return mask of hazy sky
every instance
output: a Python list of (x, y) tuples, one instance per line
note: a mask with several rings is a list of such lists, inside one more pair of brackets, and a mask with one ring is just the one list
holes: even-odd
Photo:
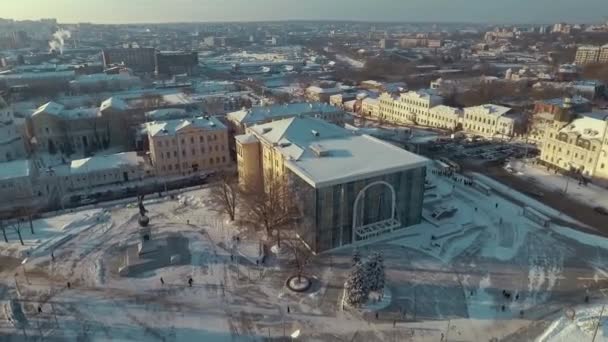
[(56, 18), (63, 23), (84, 22), (115, 23), (138, 22), (214, 21), (247, 21), (301, 19), (325, 19), (387, 21), (487, 22), (548, 23), (560, 21), (579, 22), (598, 22), (608, 20), (608, 0), (0, 0), (0, 17), (6, 18), (23, 19)]

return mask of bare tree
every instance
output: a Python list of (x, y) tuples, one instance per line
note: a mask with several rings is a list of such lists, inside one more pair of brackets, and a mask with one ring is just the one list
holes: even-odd
[(4, 224), (3, 220), (0, 220), (0, 228), (2, 231), (3, 236), (5, 243), (9, 243), (6, 232), (6, 228)]
[(275, 230), (277, 234), (277, 245), (281, 247), (281, 231), (289, 227), (300, 219), (299, 211), (294, 200), (294, 193), (290, 190), (289, 186), (284, 180), (275, 178), (268, 181), (262, 189), (258, 190), (250, 190), (245, 192), (243, 198), (244, 214), (242, 220), (259, 230), (264, 230), (268, 236), (272, 236), (272, 231)]
[(230, 221), (235, 221), (237, 206), (239, 198), (239, 192), (238, 183), (236, 177), (233, 173), (221, 172), (220, 175), (220, 181), (216, 184), (215, 184), (211, 190), (211, 197), (215, 205), (215, 210), (226, 214), (230, 217)]
[(288, 247), (293, 257), (295, 265), (297, 269), (298, 282), (301, 282), (301, 277), (309, 263), (313, 255), (309, 249), (296, 237), (292, 237), (292, 238), (284, 240), (284, 244)]
[(20, 242), (23, 247), (24, 243), (21, 232), (22, 224), (25, 221), (21, 218), (20, 218), (16, 220), (15, 220), (13, 224), (11, 226), (17, 234), (19, 238)]

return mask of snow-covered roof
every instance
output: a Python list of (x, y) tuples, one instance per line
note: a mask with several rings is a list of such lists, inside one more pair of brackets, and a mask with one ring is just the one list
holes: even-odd
[(570, 98), (557, 98), (545, 100), (540, 102), (550, 105), (558, 106), (560, 107), (564, 107), (564, 104), (569, 101), (570, 104), (577, 105), (585, 104), (590, 103), (590, 101), (584, 97), (579, 95), (577, 95)]
[(64, 109), (65, 107), (62, 105), (58, 103), (54, 102), (51, 101), (39, 107), (32, 115), (33, 116), (37, 115), (41, 113), (45, 113), (58, 116)]
[(71, 83), (79, 83), (83, 84), (94, 83), (105, 81), (124, 81), (137, 80), (140, 78), (126, 74), (110, 74), (100, 73), (98, 74), (82, 75), (77, 77)]
[(7, 180), (15, 178), (27, 177), (30, 175), (31, 165), (30, 160), (24, 159), (19, 159), (21, 160), (16, 160), (8, 162), (0, 163), (0, 180)]
[(409, 91), (400, 95), (400, 99), (409, 99), (418, 100), (433, 101), (431, 102), (437, 101), (443, 99), (438, 95), (437, 95), (436, 91), (432, 89), (420, 89), (422, 90), (413, 91)]
[(439, 105), (431, 108), (430, 111), (432, 114), (447, 115), (452, 115), (461, 116), (464, 114), (463, 113), (462, 109), (454, 107), (452, 107), (444, 105)]
[(105, 109), (112, 108), (120, 110), (125, 110), (129, 109), (129, 105), (122, 99), (118, 97), (113, 96), (103, 101), (100, 107), (100, 111), (107, 110)]
[(260, 139), (272, 144), (285, 158), (285, 165), (292, 171), (312, 186), (318, 188), (420, 167), (426, 165), (427, 159), (382, 141), (366, 135), (356, 135), (340, 127), (315, 118), (296, 117), (254, 126), (249, 128), (249, 132), (253, 133)]
[(66, 109), (64, 105), (53, 102), (48, 102), (48, 103), (40, 107), (33, 113), (31, 117), (44, 113), (60, 117), (66, 119), (72, 119), (89, 118), (98, 116), (98, 109), (94, 107), (82, 108)]
[(78, 174), (115, 169), (124, 166), (137, 166), (144, 163), (143, 158), (138, 156), (136, 152), (124, 152), (122, 153), (112, 154), (110, 155), (96, 156), (88, 158), (73, 160), (70, 165), (70, 174)]
[(239, 135), (235, 136), (235, 140), (239, 142), (240, 144), (244, 144), (257, 143), (258, 141), (258, 139), (252, 134), (241, 134), (243, 135)]
[(319, 94), (335, 94), (341, 92), (342, 90), (343, 89), (334, 87), (330, 88), (322, 88), (318, 86), (311, 86), (306, 89), (307, 92), (311, 92)]
[(159, 109), (147, 112), (145, 114), (147, 119), (157, 120), (162, 119), (174, 117), (184, 116), (188, 115), (188, 113), (185, 109), (181, 108), (165, 108), (163, 109)]
[(232, 121), (248, 125), (269, 121), (270, 120), (300, 115), (306, 115), (318, 113), (325, 113), (340, 112), (341, 110), (326, 103), (314, 102), (311, 103), (301, 102), (300, 103), (280, 104), (268, 106), (257, 106), (250, 109), (244, 109), (227, 114), (227, 118)]
[(174, 136), (181, 130), (189, 127), (208, 130), (222, 130), (226, 129), (225, 125), (215, 117), (204, 118), (202, 117), (196, 117), (198, 118), (186, 119), (170, 120), (147, 123), (146, 126), (149, 136)]
[(499, 117), (504, 115), (508, 113), (511, 109), (511, 108), (503, 106), (492, 104), (485, 104), (483, 105), (477, 106), (464, 108), (464, 112), (469, 112), (482, 113), (486, 115), (491, 115)]
[(604, 133), (608, 127), (608, 112), (595, 112), (591, 113), (586, 113), (582, 114), (560, 130), (560, 132), (569, 133), (575, 133), (580, 137), (587, 140), (594, 139), (603, 139)]

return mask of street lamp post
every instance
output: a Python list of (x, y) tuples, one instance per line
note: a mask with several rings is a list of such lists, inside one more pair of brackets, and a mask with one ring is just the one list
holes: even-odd
[(25, 265), (28, 260), (28, 258), (26, 258), (22, 260), (21, 264), (26, 282), (29, 284), (31, 284), (27, 275), (27, 273)]

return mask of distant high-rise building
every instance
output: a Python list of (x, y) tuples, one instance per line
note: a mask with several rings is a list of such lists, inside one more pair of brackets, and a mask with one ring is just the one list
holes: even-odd
[(187, 52), (179, 51), (177, 52), (158, 52), (156, 55), (156, 73), (160, 75), (167, 75), (186, 74), (191, 75), (195, 73), (198, 65), (198, 54), (195, 52)]
[(136, 72), (154, 72), (156, 64), (155, 62), (156, 56), (156, 50), (153, 48), (111, 48), (102, 50), (103, 63), (106, 68), (112, 65), (119, 64), (123, 64)]
[(575, 58), (575, 63), (581, 65), (596, 63), (608, 63), (608, 44), (603, 46), (582, 46), (578, 47)]

